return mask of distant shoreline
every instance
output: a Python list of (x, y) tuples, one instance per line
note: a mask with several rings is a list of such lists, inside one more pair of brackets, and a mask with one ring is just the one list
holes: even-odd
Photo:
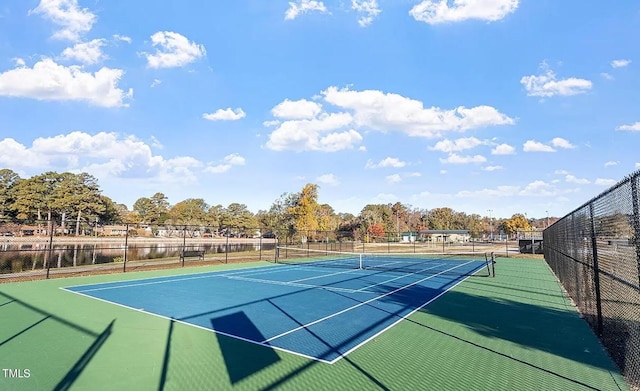
[[(184, 239), (181, 237), (128, 237), (127, 242), (151, 242), (155, 243), (172, 242), (180, 243), (184, 241), (192, 243), (194, 242), (203, 243), (227, 243), (237, 243), (258, 244), (275, 243), (277, 239), (269, 238), (228, 238), (224, 237), (206, 238), (188, 238)], [(122, 236), (114, 237), (96, 237), (82, 236), (78, 237), (58, 236), (53, 236), (53, 242), (74, 242), (93, 243), (116, 242), (123, 242), (126, 238)], [(0, 237), (0, 243), (22, 243), (47, 242), (51, 239), (46, 236), (36, 236), (8, 237)]]

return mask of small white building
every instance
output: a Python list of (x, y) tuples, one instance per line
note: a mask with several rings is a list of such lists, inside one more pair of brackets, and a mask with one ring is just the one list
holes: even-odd
[(469, 231), (470, 230), (421, 230), (419, 233), (421, 238), (429, 242), (435, 242), (462, 243), (469, 242), (471, 237)]

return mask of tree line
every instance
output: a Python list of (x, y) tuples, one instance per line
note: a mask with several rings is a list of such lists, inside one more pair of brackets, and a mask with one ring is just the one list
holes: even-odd
[(533, 227), (543, 228), (550, 221), (543, 219), (528, 219), (522, 214), (516, 214), (508, 219), (493, 218), (456, 211), (447, 207), (436, 208), (429, 210), (397, 202), (392, 204), (367, 204), (358, 215), (337, 212), (329, 205), (318, 202), (318, 185), (310, 183), (304, 186), (299, 192), (283, 194), (273, 202), (269, 209), (253, 213), (243, 203), (232, 203), (226, 206), (208, 204), (203, 198), (191, 198), (172, 204), (163, 193), (158, 192), (148, 197), (137, 198), (130, 211), (126, 205), (117, 203), (107, 196), (103, 195), (96, 178), (86, 173), (61, 173), (50, 171), (24, 179), (10, 169), (0, 169), (0, 221), (40, 222), (55, 219), (65, 226), (73, 227), (70, 231), (78, 235), (86, 227), (109, 224), (164, 225), (180, 225), (216, 227), (218, 233), (245, 235), (256, 229), (271, 232), (282, 237), (296, 233), (313, 236), (320, 232), (337, 232), (354, 238), (398, 236), (403, 232), (413, 232), (424, 229), (443, 230), (469, 230), (473, 237), (485, 237), (502, 233), (513, 235), (519, 230), (529, 230)]

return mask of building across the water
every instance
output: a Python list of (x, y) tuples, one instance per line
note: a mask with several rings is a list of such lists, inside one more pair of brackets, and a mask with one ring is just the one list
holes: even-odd
[(462, 243), (469, 242), (471, 238), (469, 230), (420, 230), (419, 233), (421, 240), (432, 242), (440, 243), (444, 242), (453, 243)]

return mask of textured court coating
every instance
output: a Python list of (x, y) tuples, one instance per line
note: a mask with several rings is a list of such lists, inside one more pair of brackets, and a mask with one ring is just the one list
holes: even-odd
[[(333, 364), (326, 363), (241, 340), (80, 295), (60, 288), (109, 282), (128, 283), (145, 278), (174, 276), (180, 278), (200, 275), (186, 273), (220, 271), (222, 267), (214, 267), (108, 275), (0, 285), (0, 368), (29, 369), (29, 378), (0, 378), (0, 390), (102, 390), (125, 389), (152, 390), (410, 390), (629, 390), (589, 328), (568, 300), (542, 259), (501, 259), (498, 260), (496, 278), (469, 278), (430, 304), (414, 313)], [(241, 311), (231, 311), (213, 322), (247, 322)], [(248, 336), (267, 333), (259, 327), (244, 329)], [(263, 263), (242, 266), (241, 271), (248, 266), (269, 266)], [(187, 287), (183, 295), (193, 294)], [(332, 292), (339, 293), (342, 286)]]

